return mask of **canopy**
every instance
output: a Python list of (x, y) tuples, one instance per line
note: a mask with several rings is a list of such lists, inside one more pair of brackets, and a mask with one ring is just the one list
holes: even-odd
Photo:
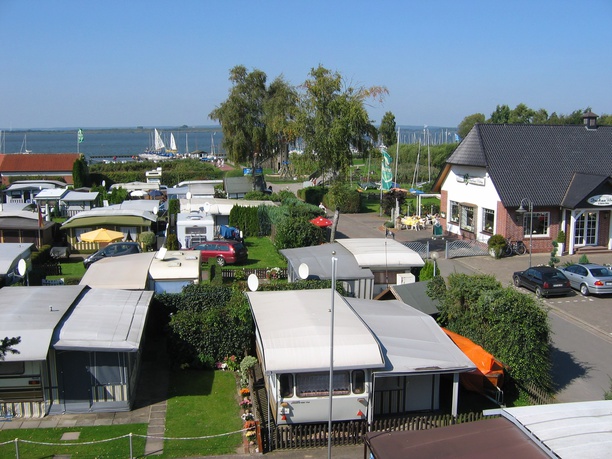
[(319, 227), (324, 228), (331, 226), (333, 224), (332, 220), (326, 218), (321, 216), (319, 216), (309, 221), (313, 224)]
[(80, 239), (85, 242), (111, 242), (121, 240), (123, 239), (124, 235), (122, 232), (115, 231), (103, 228), (98, 228), (98, 229), (85, 233), (80, 234)]

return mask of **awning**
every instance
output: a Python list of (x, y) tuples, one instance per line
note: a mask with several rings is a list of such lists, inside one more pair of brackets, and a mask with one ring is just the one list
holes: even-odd
[(156, 252), (146, 252), (102, 259), (90, 265), (80, 282), (80, 285), (87, 285), (91, 287), (100, 288), (135, 290), (142, 290), (147, 289), (149, 268)]
[(63, 224), (61, 229), (89, 227), (114, 226), (123, 226), (127, 227), (130, 226), (151, 227), (151, 221), (145, 218), (137, 216), (115, 215), (110, 215), (108, 216), (99, 216), (85, 217), (72, 220)]

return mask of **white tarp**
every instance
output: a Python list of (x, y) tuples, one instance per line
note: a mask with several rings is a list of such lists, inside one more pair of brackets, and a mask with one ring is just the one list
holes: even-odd
[(340, 239), (336, 241), (352, 253), (361, 268), (369, 268), (373, 270), (378, 270), (382, 268), (401, 268), (420, 267), (424, 266), (424, 262), (418, 253), (399, 242), (393, 239), (383, 238), (356, 238), (352, 239)]
[[(311, 290), (264, 292), (247, 292), (259, 336), (263, 347), (266, 371), (277, 373), (290, 372), (308, 372), (329, 370), (330, 358), (331, 290), (327, 289)], [(377, 368), (384, 366), (384, 362), (378, 342), (362, 321), (347, 304), (342, 296), (334, 292), (334, 369)]]

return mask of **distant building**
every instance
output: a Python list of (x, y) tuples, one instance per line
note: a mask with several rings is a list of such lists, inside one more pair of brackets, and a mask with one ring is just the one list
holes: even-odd
[(16, 154), (0, 154), (0, 175), (3, 185), (9, 185), (11, 182), (11, 178), (20, 177), (27, 177), (38, 178), (42, 177), (57, 178), (61, 178), (68, 184), (73, 184), (72, 172), (74, 163), (82, 155), (75, 153), (31, 154)]

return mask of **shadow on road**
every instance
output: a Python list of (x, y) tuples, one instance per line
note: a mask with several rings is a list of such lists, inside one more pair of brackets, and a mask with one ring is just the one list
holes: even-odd
[(576, 379), (584, 377), (592, 367), (576, 361), (571, 353), (560, 350), (552, 345), (551, 351), (553, 388), (557, 393), (561, 391), (572, 383)]

